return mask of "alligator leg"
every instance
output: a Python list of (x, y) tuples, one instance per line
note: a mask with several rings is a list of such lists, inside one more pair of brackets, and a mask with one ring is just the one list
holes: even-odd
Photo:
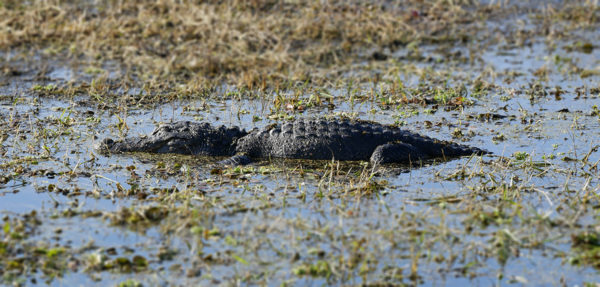
[(428, 158), (428, 156), (412, 145), (405, 143), (400, 142), (396, 143), (390, 143), (378, 146), (374, 151), (371, 156), (370, 161), (372, 165), (384, 164), (389, 163), (399, 163), (416, 162), (423, 159)]
[(242, 154), (238, 154), (233, 156), (229, 158), (218, 162), (218, 164), (227, 166), (231, 166), (246, 165), (251, 163), (253, 161), (247, 156)]

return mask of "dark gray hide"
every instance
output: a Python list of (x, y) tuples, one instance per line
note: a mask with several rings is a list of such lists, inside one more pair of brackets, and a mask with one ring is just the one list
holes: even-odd
[(253, 130), (248, 133), (238, 128), (214, 127), (207, 123), (179, 122), (160, 126), (150, 136), (118, 142), (107, 139), (101, 144), (104, 150), (115, 152), (130, 152), (134, 151), (164, 153), (196, 154), (210, 156), (218, 156), (237, 155), (222, 162), (228, 164), (248, 164), (251, 158), (286, 158), (324, 160), (369, 160), (374, 164), (412, 162), (429, 158), (455, 157), (474, 154), (488, 153), (480, 149), (445, 141), (440, 141), (392, 126), (357, 120), (343, 120), (301, 119), (295, 121)]

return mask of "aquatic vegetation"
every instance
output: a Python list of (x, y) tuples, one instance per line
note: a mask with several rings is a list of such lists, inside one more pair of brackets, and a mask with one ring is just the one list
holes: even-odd
[[(598, 211), (600, 204), (599, 137), (599, 7), (597, 1), (470, 1), (154, 1), (0, 1), (0, 56), (0, 285), (106, 285), (129, 286), (182, 285), (423, 285), (553, 284), (582, 285), (600, 282)], [(395, 126), (432, 137), (490, 150), (494, 154), (452, 160), (434, 159), (414, 165), (399, 164), (375, 168), (366, 161), (354, 162), (264, 159), (240, 168), (214, 165), (224, 157), (140, 153), (103, 155), (92, 147), (104, 138), (123, 139), (147, 134), (162, 123), (185, 120), (252, 129), (307, 117), (369, 120)]]

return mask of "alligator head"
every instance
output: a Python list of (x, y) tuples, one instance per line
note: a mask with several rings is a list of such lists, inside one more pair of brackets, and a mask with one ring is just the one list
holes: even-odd
[(236, 140), (246, 134), (245, 130), (241, 130), (237, 127), (229, 128), (222, 126), (216, 128), (207, 123), (195, 123), (186, 121), (160, 125), (148, 136), (117, 141), (107, 138), (100, 142), (96, 148), (102, 152), (138, 152), (161, 153), (171, 153), (201, 155), (210, 156), (225, 156), (234, 154)]

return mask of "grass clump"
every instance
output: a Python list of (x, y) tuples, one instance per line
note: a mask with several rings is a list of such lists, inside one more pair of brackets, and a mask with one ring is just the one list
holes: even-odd
[[(470, 12), (468, 3), (449, 1), (400, 1), (388, 4), (376, 2), (366, 3), (339, 1), (318, 2), (310, 1), (285, 2), (271, 1), (215, 1), (197, 2), (168, 0), (158, 1), (111, 1), (95, 5), (84, 1), (65, 2), (57, 1), (6, 2), (0, 9), (0, 16), (8, 21), (0, 30), (0, 48), (6, 50), (24, 48), (32, 51), (35, 47), (49, 55), (64, 55), (73, 59), (84, 58), (119, 62), (138, 79), (149, 80), (157, 79), (203, 86), (222, 81), (245, 87), (277, 86), (289, 82), (318, 81), (337, 76), (351, 64), (366, 60), (379, 60), (383, 57), (365, 54), (366, 49), (395, 49), (410, 43), (455, 41), (453, 36), (475, 19), (476, 14)], [(85, 71), (93, 74), (101, 73), (102, 67)]]

